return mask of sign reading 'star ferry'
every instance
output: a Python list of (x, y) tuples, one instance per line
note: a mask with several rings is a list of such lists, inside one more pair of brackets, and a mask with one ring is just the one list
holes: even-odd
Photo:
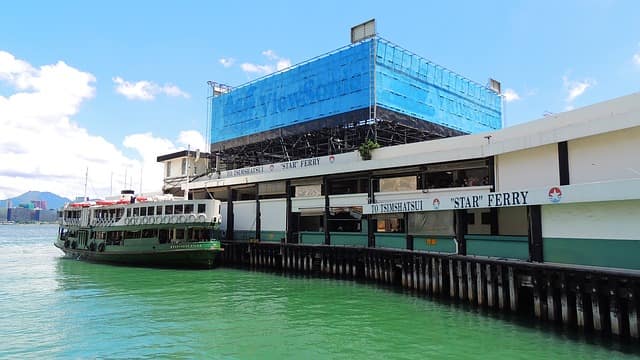
[(474, 193), (470, 192), (454, 193), (439, 192), (435, 193), (426, 193), (424, 197), (417, 199), (402, 200), (363, 205), (363, 214), (377, 214), (410, 212), (486, 208), (554, 204), (640, 199), (640, 179), (625, 179), (625, 180), (547, 187), (504, 192), (492, 192)]
[(424, 211), (443, 210), (468, 209), (498, 207), (521, 206), (531, 205), (529, 197), (529, 190), (520, 191), (489, 193), (474, 193), (455, 195), (432, 197), (427, 198), (378, 203), (365, 205), (363, 209), (363, 213), (368, 214), (377, 214)]

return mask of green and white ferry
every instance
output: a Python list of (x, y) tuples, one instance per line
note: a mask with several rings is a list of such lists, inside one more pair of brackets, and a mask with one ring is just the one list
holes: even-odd
[(220, 200), (186, 200), (169, 196), (161, 196), (148, 198), (134, 195), (133, 191), (125, 190), (117, 200), (84, 201), (67, 204), (60, 212), (60, 226), (55, 245), (69, 257), (87, 261), (142, 266), (167, 267), (211, 268), (216, 266), (222, 250), (220, 241), (213, 237), (220, 224)]

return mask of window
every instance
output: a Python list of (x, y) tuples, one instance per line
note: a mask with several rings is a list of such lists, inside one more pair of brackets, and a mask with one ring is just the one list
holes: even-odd
[(181, 169), (181, 173), (184, 175), (186, 175), (187, 169), (187, 159), (185, 158), (182, 159)]
[(196, 212), (201, 213), (206, 213), (206, 204), (198, 204), (198, 211)]
[(139, 214), (139, 207), (138, 209), (137, 207), (133, 209), (133, 216), (138, 216)]
[(161, 229), (160, 228), (158, 236), (160, 245), (161, 244), (167, 243), (169, 242), (170, 234), (170, 230), (166, 229)]
[(380, 192), (406, 191), (417, 190), (417, 176), (404, 176), (402, 177), (386, 178), (380, 179)]
[(380, 232), (404, 233), (404, 218), (383, 217), (378, 219), (377, 221), (376, 232)]
[(141, 209), (140, 207), (140, 216), (146, 216), (147, 214), (147, 209), (146, 207), (142, 207)]
[(152, 216), (154, 215), (154, 210), (156, 209), (152, 206), (147, 208), (147, 215)]
[(484, 212), (482, 213), (481, 214), (481, 223), (484, 225), (490, 225), (491, 223), (491, 212)]
[(171, 168), (170, 161), (166, 162), (165, 165), (166, 177), (170, 177), (171, 175)]
[(193, 213), (194, 205), (192, 204), (185, 204), (184, 207), (184, 213), (187, 214), (191, 214)]
[(475, 223), (475, 213), (471, 212), (466, 214), (467, 220), (467, 224), (470, 225), (474, 225)]
[(172, 215), (173, 213), (173, 207), (172, 205), (168, 205), (166, 206), (165, 207), (165, 215)]
[(185, 236), (185, 230), (183, 229), (175, 229), (175, 239), (178, 240), (183, 240)]
[(174, 213), (177, 214), (183, 214), (183, 205), (175, 205)]
[(156, 214), (158, 215), (162, 215), (162, 208), (164, 207), (160, 206), (157, 206), (156, 209)]

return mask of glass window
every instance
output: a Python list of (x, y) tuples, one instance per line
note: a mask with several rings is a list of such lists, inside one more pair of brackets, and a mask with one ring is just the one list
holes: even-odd
[(126, 209), (127, 217), (130, 217), (131, 215), (131, 209), (129, 208)]
[(156, 209), (156, 214), (158, 215), (162, 215), (162, 208), (164, 207), (160, 206), (157, 206)]
[(183, 205), (175, 205), (174, 209), (174, 213), (177, 214), (183, 214)]
[(198, 211), (196, 212), (201, 213), (205, 213), (206, 211), (206, 204), (198, 204)]
[(182, 159), (181, 170), (182, 174), (185, 175), (187, 170), (187, 159), (185, 158)]
[(176, 240), (180, 240), (184, 239), (185, 233), (184, 229), (176, 229), (175, 232), (175, 238)]
[(152, 206), (150, 207), (148, 207), (147, 210), (147, 215), (151, 216), (154, 215), (154, 210), (156, 209)]
[(383, 192), (406, 191), (417, 190), (417, 176), (404, 176), (402, 177), (386, 178), (380, 179), (380, 191)]
[(133, 208), (133, 216), (139, 216), (139, 208), (135, 207), (137, 208)]
[(165, 215), (172, 215), (173, 213), (173, 206), (171, 205), (166, 205), (165, 208)]
[(184, 207), (184, 213), (187, 214), (192, 214), (194, 209), (194, 205), (192, 204), (185, 204)]
[(146, 207), (142, 207), (141, 209), (140, 207), (140, 216), (146, 216), (147, 214), (147, 209)]
[(171, 170), (170, 161), (169, 161), (165, 163), (166, 177), (170, 177), (171, 175)]

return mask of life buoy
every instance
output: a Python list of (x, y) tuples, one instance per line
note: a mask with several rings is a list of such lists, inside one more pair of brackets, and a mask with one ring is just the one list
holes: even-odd
[(104, 252), (105, 248), (105, 243), (100, 243), (97, 248), (99, 252)]
[(196, 222), (196, 216), (192, 214), (190, 215), (189, 216), (189, 222)]
[(170, 221), (170, 217), (169, 215), (165, 215), (163, 219), (163, 223), (166, 224), (168, 224)]
[(176, 223), (177, 221), (177, 217), (178, 216), (174, 215), (172, 216), (171, 217), (171, 223)]
[(180, 223), (184, 223), (185, 221), (185, 217), (184, 215), (180, 215), (178, 216), (178, 220)]
[(198, 221), (201, 222), (205, 222), (206, 220), (206, 216), (202, 214), (198, 216)]
[(162, 216), (156, 216), (155, 221), (156, 219), (156, 223), (161, 224), (162, 222)]
[(155, 222), (155, 218), (153, 217), (149, 217), (148, 219), (148, 223), (150, 224), (154, 224)]
[(141, 219), (141, 224), (148, 224), (148, 218), (144, 217), (142, 218)]
[(131, 225), (131, 223), (132, 219), (130, 218), (126, 218), (125, 220), (125, 224), (127, 225)]

